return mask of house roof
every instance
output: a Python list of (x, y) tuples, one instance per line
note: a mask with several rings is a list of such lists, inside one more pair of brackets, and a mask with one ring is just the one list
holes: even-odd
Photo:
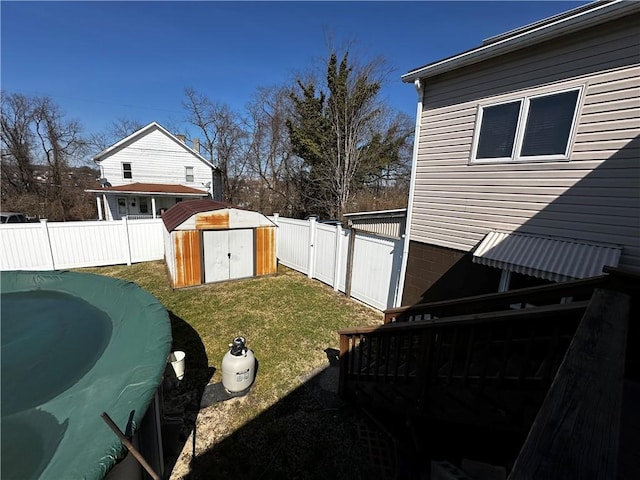
[(184, 196), (205, 196), (209, 195), (206, 191), (178, 184), (163, 184), (141, 183), (133, 183), (114, 187), (108, 187), (97, 189), (84, 190), (89, 193), (116, 193), (139, 194), (152, 194), (173, 196), (177, 195)]
[(204, 157), (198, 152), (191, 148), (155, 121), (151, 123), (122, 139), (111, 146), (101, 151), (92, 158), (94, 162), (99, 163), (106, 156), (111, 154), (153, 130), (158, 130), (164, 134), (198, 159), (208, 166), (212, 168), (218, 169), (218, 167)]
[(242, 208), (229, 203), (216, 201), (209, 199), (201, 199), (199, 200), (192, 200), (180, 202), (170, 208), (163, 214), (162, 218), (166, 228), (170, 232), (190, 217), (195, 214), (203, 212), (230, 208), (239, 209)]
[(640, 11), (640, 1), (608, 0), (594, 2), (490, 38), (484, 41), (482, 45), (458, 54), (414, 69), (402, 76), (402, 81), (407, 83), (430, 77), (460, 68), (565, 35)]
[(473, 262), (558, 282), (601, 275), (605, 266), (617, 266), (620, 258), (622, 247), (618, 245), (604, 244), (580, 241), (569, 238), (533, 235), (520, 233), (511, 233), (496, 231), (490, 231), (481, 242), (473, 253)]

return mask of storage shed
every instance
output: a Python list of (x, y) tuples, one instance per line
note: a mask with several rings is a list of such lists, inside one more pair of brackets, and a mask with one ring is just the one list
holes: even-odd
[(173, 288), (177, 288), (249, 277), (274, 274), (277, 268), (275, 234), (276, 225), (265, 216), (257, 212), (246, 210), (228, 203), (214, 201), (209, 199), (182, 201), (169, 209), (162, 216), (165, 227), (164, 235), (165, 257)]

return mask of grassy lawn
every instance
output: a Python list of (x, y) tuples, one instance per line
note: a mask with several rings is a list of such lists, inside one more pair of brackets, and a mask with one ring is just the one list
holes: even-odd
[[(224, 478), (241, 472), (245, 478), (272, 478), (287, 474), (289, 478), (366, 478), (370, 475), (350, 459), (336, 460), (340, 454), (361, 454), (348, 407), (326, 408), (317, 402), (301, 388), (303, 375), (328, 364), (326, 348), (339, 349), (338, 330), (346, 327), (382, 324), (382, 314), (346, 298), (329, 287), (304, 275), (281, 266), (276, 276), (215, 284), (189, 289), (171, 290), (163, 261), (125, 266), (115, 266), (80, 270), (134, 282), (158, 298), (171, 315), (174, 349), (186, 351), (186, 377), (178, 392), (188, 409), (196, 403), (196, 460), (187, 467), (175, 464), (184, 474), (175, 473), (171, 478), (212, 478), (211, 468), (218, 472), (214, 478)], [(199, 411), (199, 395), (191, 394), (209, 383), (221, 382), (221, 362), (231, 340), (238, 335), (245, 336), (259, 363), (256, 381), (248, 396), (212, 405)], [(191, 459), (189, 444), (187, 440), (182, 456)]]

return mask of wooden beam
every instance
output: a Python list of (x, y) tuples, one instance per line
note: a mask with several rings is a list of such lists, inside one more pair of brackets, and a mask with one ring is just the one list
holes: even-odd
[(353, 268), (353, 259), (354, 255), (355, 241), (357, 229), (352, 227), (349, 239), (349, 245), (347, 255), (346, 278), (345, 290), (345, 294), (347, 298), (351, 297), (352, 276)]
[(593, 289), (604, 284), (609, 276), (601, 276), (549, 285), (531, 287), (505, 292), (479, 295), (448, 300), (437, 301), (401, 307), (385, 310), (385, 323), (390, 322), (392, 318), (414, 313), (433, 313), (437, 314), (437, 310), (455, 307), (467, 307), (472, 310), (476, 309), (480, 306), (504, 305), (518, 302), (523, 299), (533, 301), (538, 300), (542, 301), (577, 293), (587, 293)]
[(514, 466), (508, 480), (543, 479), (616, 479), (625, 354), (630, 300), (628, 295), (615, 291), (596, 289), (588, 308), (579, 326)]
[(378, 326), (362, 327), (357, 327), (338, 331), (339, 335), (356, 335), (377, 332), (418, 330), (435, 326), (441, 327), (441, 326), (481, 324), (493, 321), (514, 321), (546, 316), (579, 314), (587, 308), (589, 301), (582, 301), (563, 304), (558, 304), (520, 309), (513, 309), (454, 316), (428, 320), (423, 320), (412, 322), (391, 323)]
[(349, 350), (349, 337), (345, 335), (340, 335), (340, 345), (339, 368), (339, 379), (338, 392), (339, 396), (344, 396), (344, 389), (346, 382), (346, 377), (348, 372), (349, 358), (350, 353)]

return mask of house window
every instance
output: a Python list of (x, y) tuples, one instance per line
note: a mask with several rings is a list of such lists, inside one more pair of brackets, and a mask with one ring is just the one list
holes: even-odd
[(139, 197), (139, 210), (141, 214), (147, 214), (148, 212), (148, 207), (147, 198), (145, 197)]
[(120, 215), (127, 215), (128, 211), (126, 200), (126, 199), (122, 197), (118, 197), (117, 199), (118, 207), (118, 211)]
[(132, 170), (131, 163), (122, 163), (123, 178), (126, 179), (132, 179)]
[(490, 163), (511, 161), (568, 160), (570, 140), (575, 126), (581, 88), (549, 94), (531, 96), (501, 104), (488, 105), (480, 107), (476, 126), (472, 157), (472, 163)]
[(191, 167), (187, 166), (186, 168), (185, 166), (186, 174), (186, 182), (189, 183), (193, 183), (194, 181), (194, 167)]

